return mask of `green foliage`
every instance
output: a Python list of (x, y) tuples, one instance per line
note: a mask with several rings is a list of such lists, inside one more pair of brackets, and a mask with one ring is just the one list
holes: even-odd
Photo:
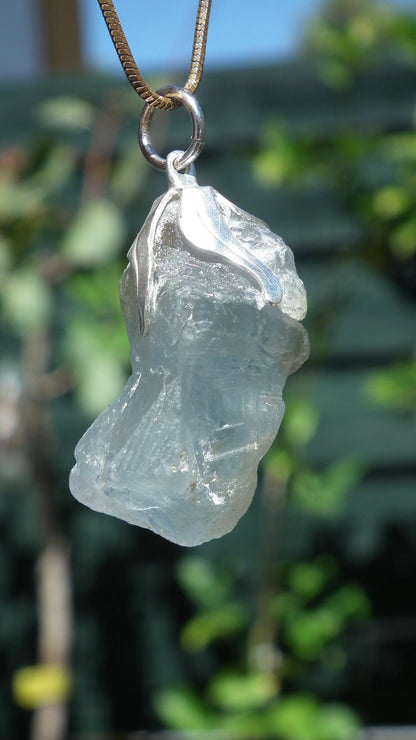
[(138, 198), (147, 178), (148, 170), (148, 166), (147, 162), (144, 158), (138, 157), (136, 138), (131, 140), (127, 140), (120, 150), (118, 158), (114, 165), (112, 176), (109, 185), (109, 193), (114, 201), (119, 205), (124, 207)]
[(99, 331), (93, 332), (94, 328), (93, 322), (78, 322), (72, 321), (66, 337), (66, 356), (72, 369), (73, 375), (76, 382), (77, 397), (83, 410), (92, 416), (101, 412), (120, 392), (124, 384), (125, 376), (123, 364), (118, 358), (112, 355), (110, 347), (105, 344), (105, 331), (101, 336)]
[(183, 688), (177, 687), (162, 692), (156, 697), (155, 704), (156, 711), (160, 717), (166, 724), (174, 729), (194, 732), (205, 731), (212, 729), (211, 717), (205, 708), (203, 703), (196, 692), (186, 687)]
[(362, 465), (353, 459), (344, 459), (330, 464), (325, 470), (320, 472), (306, 469), (300, 470), (294, 475), (291, 486), (291, 499), (292, 503), (308, 511), (323, 515), (338, 515), (345, 504), (346, 497), (362, 477), (363, 473)]
[(395, 10), (386, 3), (375, 0), (367, 0), (366, 4), (358, 0), (330, 0), (320, 18), (312, 24), (306, 43), (308, 54), (317, 61), (319, 71), (324, 81), (337, 89), (342, 89), (349, 85), (362, 68), (370, 64), (375, 64), (382, 59), (393, 58), (411, 61), (416, 59), (416, 20), (413, 14)]
[(95, 108), (89, 103), (78, 98), (66, 96), (52, 99), (45, 102), (38, 107), (37, 117), (40, 125), (46, 129), (55, 129), (62, 132), (89, 130), (92, 126), (94, 122), (96, 114)]
[(187, 595), (194, 603), (198, 611), (185, 625), (182, 631), (181, 640), (184, 647), (191, 652), (197, 652), (205, 649), (214, 641), (228, 638), (238, 635), (247, 624), (247, 612), (243, 605), (234, 600), (234, 585), (230, 572), (225, 569), (215, 569), (213, 565), (203, 558), (190, 556), (179, 561), (177, 568), (177, 575), (179, 582)]
[(315, 155), (315, 150), (308, 139), (300, 140), (295, 140), (281, 123), (276, 122), (267, 126), (264, 134), (263, 145), (255, 160), (255, 172), (259, 180), (266, 185), (284, 183), (295, 184), (306, 177), (311, 180), (321, 173), (322, 167)]
[[(101, 125), (107, 131), (112, 121), (110, 112), (104, 113), (81, 99), (64, 97), (49, 100), (39, 107), (38, 116), (43, 136), (28, 152), (12, 151), (0, 179), (0, 224), (4, 228), (0, 243), (0, 272), (2, 317), (12, 333), (26, 343), (36, 330), (50, 333), (58, 314), (60, 323), (60, 339), (54, 351), (54, 359), (58, 368), (69, 375), (75, 387), (77, 400), (84, 412), (93, 416), (117, 396), (123, 385), (128, 365), (128, 346), (118, 300), (118, 281), (123, 268), (116, 261), (128, 245), (128, 237), (117, 197), (122, 205), (137, 195), (144, 182), (139, 157), (133, 159), (130, 144), (112, 164), (113, 152), (107, 151), (101, 180), (89, 171), (94, 164), (96, 142), (92, 140), (92, 154), (88, 154), (80, 170), (79, 151), (67, 143), (69, 133), (96, 130), (99, 138)], [(76, 181), (81, 176), (84, 182), (82, 199), (79, 205), (74, 198)], [(132, 185), (133, 166), (142, 174)], [(54, 137), (46, 135), (53, 129)]]
[(218, 608), (205, 611), (198, 614), (187, 622), (182, 631), (181, 639), (185, 648), (193, 652), (203, 650), (215, 640), (227, 638), (239, 633), (245, 625), (247, 618), (244, 607), (239, 604), (233, 603), (228, 603)]
[(338, 570), (336, 562), (328, 556), (321, 556), (311, 562), (299, 563), (289, 566), (287, 575), (288, 591), (277, 596), (274, 603), (274, 610), (280, 620), (283, 632), (293, 655), (303, 661), (314, 661), (319, 659), (330, 645), (345, 632), (351, 622), (367, 619), (370, 615), (369, 601), (360, 585), (352, 583), (335, 586)]
[(316, 598), (333, 578), (337, 571), (337, 565), (333, 558), (326, 556), (322, 556), (311, 562), (294, 564), (289, 570), (288, 577), (288, 582), (292, 591), (305, 601)]
[(247, 676), (244, 680), (233, 678), (230, 684), (219, 679), (217, 685), (219, 691), (213, 693), (213, 699), (223, 701), (223, 693), (230, 701), (230, 705), (225, 701), (224, 712), (213, 715), (195, 692), (185, 688), (168, 690), (160, 694), (156, 703), (158, 713), (167, 725), (175, 729), (189, 733), (192, 737), (211, 736), (221, 738), (251, 738), (255, 737), (274, 738), (278, 740), (355, 740), (360, 726), (356, 714), (345, 706), (337, 704), (321, 705), (315, 697), (301, 693), (286, 697), (279, 697), (257, 712), (253, 710), (254, 698), (267, 700), (271, 695), (271, 686), (263, 677), (260, 681), (258, 676)]
[(230, 671), (217, 675), (210, 684), (208, 690), (210, 699), (214, 705), (225, 711), (237, 712), (256, 709), (260, 709), (272, 699), (276, 696), (276, 682), (273, 674), (264, 672), (241, 673), (241, 672)]
[[(345, 656), (342, 647), (343, 636), (354, 624), (369, 617), (369, 602), (359, 584), (339, 584), (337, 563), (333, 558), (323, 555), (311, 561), (281, 563), (267, 611), (273, 634), (279, 631), (284, 651), (279, 652), (279, 661), (267, 658), (267, 665), (253, 662), (253, 625), (247, 618), (247, 585), (242, 574), (229, 574), (225, 579), (222, 565), (215, 567), (198, 557), (188, 556), (180, 561), (178, 569), (179, 580), (196, 607), (196, 614), (187, 621), (182, 634), (184, 647), (192, 653), (196, 650), (211, 650), (225, 637), (230, 645), (246, 643), (252, 646), (245, 661), (239, 659), (213, 675), (202, 691), (197, 692), (189, 687), (165, 689), (156, 699), (156, 711), (165, 724), (177, 730), (200, 732), (210, 730), (227, 737), (271, 737), (277, 740), (307, 740), (311, 738), (333, 740), (355, 738), (359, 722), (354, 712), (342, 705), (320, 703), (317, 698), (300, 692), (284, 694), (284, 679), (285, 675), (304, 675), (309, 665), (318, 664), (322, 671), (338, 671), (344, 666)], [(277, 655), (277, 645), (262, 643), (261, 655)], [(212, 591), (212, 599), (206, 597), (205, 589)]]
[(304, 447), (311, 439), (317, 431), (319, 416), (316, 406), (310, 399), (299, 396), (297, 398), (289, 397), (286, 406), (284, 426), (282, 430), (286, 444), (291, 448), (299, 449)]
[(81, 207), (70, 228), (65, 235), (61, 247), (62, 253), (71, 264), (77, 267), (98, 267), (109, 262), (119, 254), (125, 238), (125, 232), (123, 218), (117, 206), (106, 198), (97, 200), (90, 200)]
[(273, 736), (287, 740), (355, 740), (359, 729), (359, 724), (356, 714), (343, 705), (320, 706), (314, 697), (300, 694), (286, 699), (277, 704), (272, 713), (270, 722), (274, 731)]
[(212, 563), (198, 556), (190, 557), (180, 560), (177, 566), (177, 574), (178, 580), (183, 589), (188, 596), (198, 607), (205, 608), (210, 608), (218, 606), (226, 602), (232, 592), (232, 581), (231, 574), (225, 569), (221, 571), (213, 567)]
[(365, 389), (367, 394), (373, 402), (379, 405), (388, 407), (405, 412), (416, 412), (416, 361), (403, 362), (386, 369), (373, 374), (368, 381)]
[(27, 268), (16, 271), (5, 279), (2, 288), (2, 301), (4, 316), (9, 325), (20, 335), (25, 335), (29, 332), (42, 327), (49, 322), (52, 313), (53, 299), (48, 285), (36, 271)]
[[(416, 173), (415, 166), (416, 132), (364, 134), (357, 129), (352, 135), (342, 129), (326, 142), (322, 142), (319, 130), (314, 136), (309, 133), (294, 136), (281, 121), (266, 126), (261, 148), (254, 161), (254, 170), (260, 182), (266, 185), (298, 187), (310, 183), (333, 187), (340, 198), (351, 206), (362, 223), (369, 243), (377, 243), (378, 252), (390, 253), (396, 258), (404, 261), (416, 254), (416, 198), (415, 193)], [(411, 64), (416, 65), (416, 15), (408, 13), (400, 13), (375, 0), (364, 5), (356, 0), (332, 0), (321, 18), (312, 27), (306, 42), (306, 50), (317, 64), (326, 83), (339, 89), (349, 85), (363, 69), (369, 69), (381, 59), (404, 59)], [(385, 182), (375, 181), (366, 174), (376, 165), (384, 174)], [(374, 250), (368, 250), (374, 260)]]

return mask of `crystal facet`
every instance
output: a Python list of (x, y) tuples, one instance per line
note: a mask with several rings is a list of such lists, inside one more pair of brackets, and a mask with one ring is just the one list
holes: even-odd
[(299, 321), (306, 313), (306, 298), (303, 284), (297, 275), (291, 250), (261, 221), (236, 207), (212, 188), (198, 186), (194, 176), (177, 174), (169, 164), (170, 189), (155, 202), (143, 227), (128, 253), (129, 263), (120, 282), (121, 301), (131, 347), (132, 373), (120, 397), (97, 418), (77, 445), (70, 483), (72, 494), (87, 506), (149, 529), (181, 545), (192, 546), (228, 534), (248, 508), (256, 488), (258, 464), (275, 438), (284, 412), (282, 392), (287, 376), (304, 362), (308, 354), (307, 335)]

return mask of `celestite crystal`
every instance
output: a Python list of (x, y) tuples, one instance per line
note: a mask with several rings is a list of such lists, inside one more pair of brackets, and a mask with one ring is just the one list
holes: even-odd
[(248, 508), (257, 485), (257, 466), (275, 438), (285, 410), (281, 394), (287, 377), (307, 359), (308, 344), (305, 330), (299, 321), (306, 314), (306, 298), (303, 284), (297, 275), (291, 250), (263, 222), (239, 209), (210, 187), (198, 187), (194, 176), (175, 173), (169, 164), (170, 190), (155, 202), (142, 229), (128, 253), (129, 263), (120, 281), (121, 301), (131, 347), (132, 373), (120, 397), (97, 418), (78, 443), (69, 485), (74, 496), (92, 509), (112, 515), (151, 530), (178, 544), (192, 546), (228, 534)]

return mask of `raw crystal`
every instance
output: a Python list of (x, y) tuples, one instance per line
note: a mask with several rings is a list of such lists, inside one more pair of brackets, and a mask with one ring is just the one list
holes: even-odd
[(132, 373), (120, 397), (99, 416), (78, 443), (69, 485), (74, 496), (89, 507), (151, 530), (176, 543), (192, 547), (230, 532), (247, 509), (256, 488), (258, 464), (274, 440), (284, 413), (282, 392), (287, 376), (302, 364), (309, 353), (306, 333), (299, 321), (307, 312), (304, 286), (296, 273), (292, 251), (263, 222), (236, 207), (211, 188), (198, 187), (194, 176), (175, 174), (168, 192), (156, 201), (142, 229), (129, 251), (129, 264), (121, 278), (121, 301), (131, 347)]

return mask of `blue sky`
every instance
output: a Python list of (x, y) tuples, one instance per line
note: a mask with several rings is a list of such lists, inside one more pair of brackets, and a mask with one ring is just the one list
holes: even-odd
[[(213, 0), (206, 64), (208, 68), (232, 66), (244, 63), (251, 64), (281, 59), (289, 55), (296, 49), (307, 21), (317, 13), (322, 4), (321, 0)], [(187, 66), (189, 62), (197, 0), (116, 0), (116, 6), (138, 65), (144, 71), (164, 71)], [(120, 67), (97, 3), (92, 0), (81, 0), (84, 34), (84, 49), (87, 63), (102, 70), (117, 72)], [(390, 4), (410, 8), (415, 6), (415, 0), (390, 0)]]

